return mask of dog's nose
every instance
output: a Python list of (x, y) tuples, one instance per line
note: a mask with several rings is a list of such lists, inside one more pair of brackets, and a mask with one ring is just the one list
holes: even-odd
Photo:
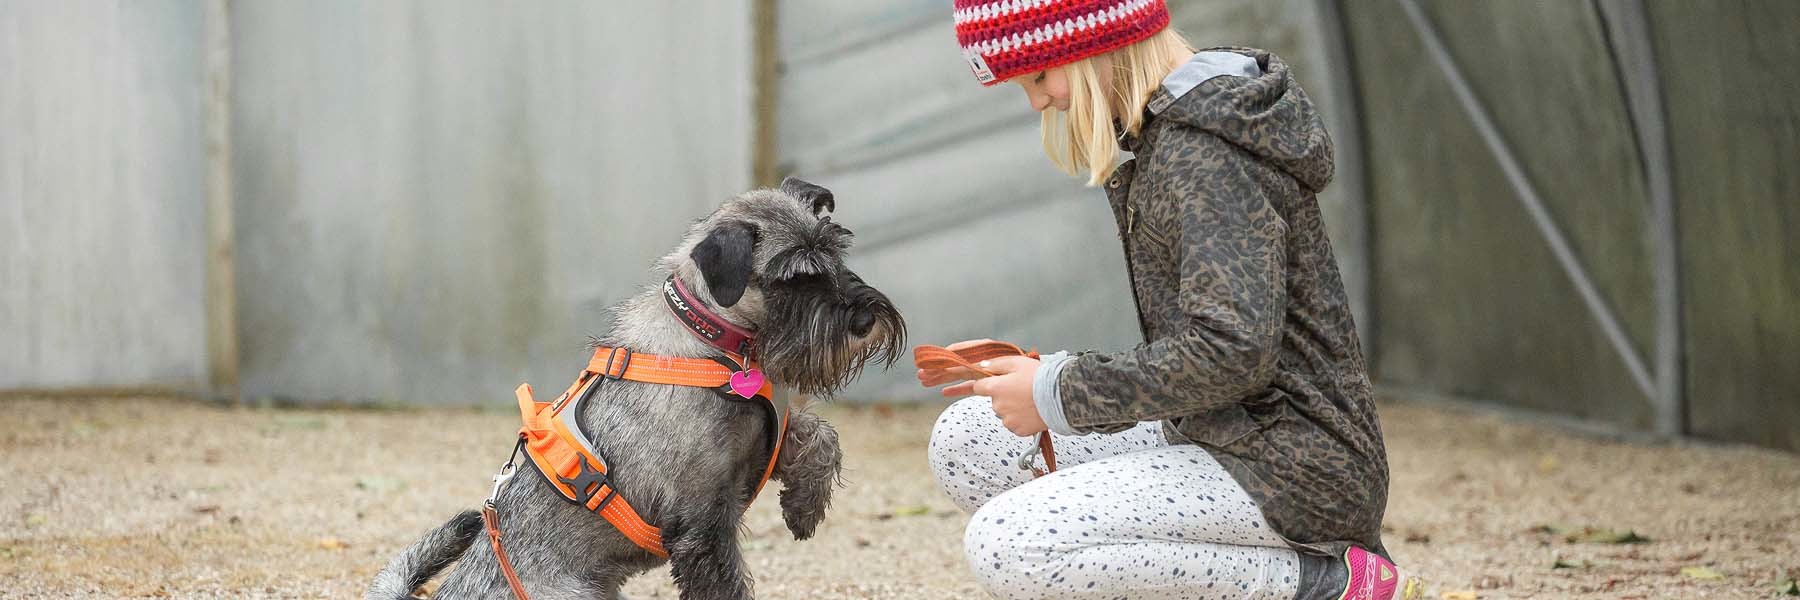
[(854, 336), (861, 337), (865, 336), (869, 333), (873, 326), (875, 321), (875, 316), (873, 312), (868, 310), (857, 310), (853, 316), (850, 325), (850, 331)]

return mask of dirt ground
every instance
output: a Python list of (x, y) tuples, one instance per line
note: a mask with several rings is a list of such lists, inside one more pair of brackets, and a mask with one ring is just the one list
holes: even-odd
[[(367, 580), (398, 549), (457, 510), (473, 507), (487, 491), (489, 475), (508, 449), (516, 418), (505, 405), (490, 411), (263, 410), (223, 408), (179, 400), (145, 399), (0, 399), (0, 597), (356, 597)], [(1800, 574), (1800, 456), (1702, 444), (1646, 445), (1607, 440), (1462, 409), (1388, 401), (1382, 409), (1394, 474), (1386, 540), (1398, 560), (1429, 577), (1431, 598), (1777, 598), (1778, 572)], [(850, 479), (817, 539), (799, 544), (787, 538), (773, 501), (752, 509), (743, 543), (762, 598), (983, 598), (963, 564), (959, 536), (966, 518), (935, 490), (923, 459), (926, 436), (940, 405), (913, 407), (827, 408), (845, 438)], [(674, 598), (665, 570), (636, 579), (627, 589), (633, 598)], [(1625, 544), (1569, 541), (1590, 526), (1648, 539)]]

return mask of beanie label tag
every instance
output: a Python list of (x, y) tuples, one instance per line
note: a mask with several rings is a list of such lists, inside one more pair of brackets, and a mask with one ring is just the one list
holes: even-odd
[(963, 48), (963, 55), (979, 82), (985, 84), (995, 80), (995, 76), (979, 53), (971, 49)]

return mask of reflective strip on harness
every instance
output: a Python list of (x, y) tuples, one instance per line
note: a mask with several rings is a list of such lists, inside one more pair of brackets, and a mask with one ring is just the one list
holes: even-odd
[[(528, 456), (548, 483), (566, 499), (600, 515), (640, 548), (667, 559), (659, 529), (649, 524), (611, 485), (606, 475), (608, 468), (589, 439), (581, 431), (577, 421), (581, 404), (592, 394), (594, 386), (607, 379), (623, 379), (648, 383), (710, 388), (718, 391), (728, 384), (734, 370), (710, 360), (637, 354), (621, 349), (599, 348), (581, 376), (553, 402), (536, 402), (529, 384), (518, 386), (516, 393), (523, 423), (520, 433)], [(789, 417), (788, 406), (778, 406), (772, 386), (766, 383), (755, 398), (763, 402), (776, 423), (770, 459), (749, 499), (753, 501), (771, 476), (778, 459)], [(622, 351), (624, 360), (613, 361)]]

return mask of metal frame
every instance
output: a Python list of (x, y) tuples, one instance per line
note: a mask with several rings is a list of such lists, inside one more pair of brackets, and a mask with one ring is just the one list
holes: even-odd
[(1607, 10), (1621, 33), (1611, 36), (1616, 49), (1629, 44), (1630, 64), (1621, 66), (1651, 194), (1651, 233), (1656, 239), (1656, 370), (1654, 374), (1634, 348), (1611, 308), (1555, 221), (1505, 139), (1445, 46), (1441, 35), (1416, 0), (1397, 0), (1427, 51), (1451, 86), (1451, 91), (1501, 169), (1517, 197), (1575, 289), (1636, 384), (1653, 407), (1659, 434), (1679, 434), (1683, 429), (1681, 388), (1678, 257), (1674, 235), (1674, 196), (1669, 175), (1669, 151), (1654, 62), (1642, 0), (1615, 0)]
[(230, 0), (207, 0), (203, 10), (205, 88), (204, 107), (207, 172), (205, 199), (207, 250), (205, 259), (208, 378), (207, 393), (213, 397), (239, 402), (239, 342), (237, 334), (235, 279), (235, 235), (233, 211), (234, 197), (231, 134), (231, 59)]
[(1655, 305), (1657, 310), (1655, 328), (1656, 432), (1671, 436), (1685, 433), (1684, 376), (1681, 360), (1682, 330), (1679, 261), (1671, 155), (1657, 60), (1651, 38), (1651, 29), (1643, 0), (1596, 0), (1626, 97), (1641, 158), (1650, 205), (1650, 221), (1647, 234), (1653, 247)]

